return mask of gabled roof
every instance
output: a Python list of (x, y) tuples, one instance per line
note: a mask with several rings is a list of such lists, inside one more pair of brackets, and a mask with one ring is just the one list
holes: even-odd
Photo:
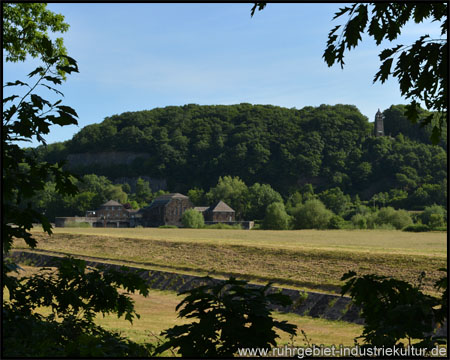
[(145, 207), (145, 209), (149, 209), (157, 206), (161, 206), (165, 205), (174, 199), (188, 199), (188, 197), (182, 194), (178, 193), (168, 193), (170, 194), (166, 194), (156, 197), (153, 201), (149, 206)]
[(101, 205), (100, 207), (111, 206), (124, 206), (118, 202), (113, 200), (109, 200), (109, 201)]
[(236, 212), (224, 202), (223, 201), (219, 201), (214, 207), (214, 205), (209, 208), (209, 211), (214, 212)]
[(176, 198), (185, 199), (189, 197), (182, 194), (178, 193), (171, 193), (167, 194), (161, 195), (154, 199), (156, 200), (171, 199)]
[(195, 210), (202, 212), (203, 212), (209, 209), (209, 207), (207, 206), (201, 206), (199, 207), (194, 207), (194, 211)]

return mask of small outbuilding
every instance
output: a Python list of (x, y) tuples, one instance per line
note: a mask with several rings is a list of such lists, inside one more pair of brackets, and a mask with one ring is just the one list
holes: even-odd
[(203, 211), (205, 221), (212, 222), (230, 222), (235, 221), (235, 211), (223, 201), (219, 201), (219, 202)]

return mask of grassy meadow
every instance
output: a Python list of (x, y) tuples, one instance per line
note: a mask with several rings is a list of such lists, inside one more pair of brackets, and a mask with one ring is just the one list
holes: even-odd
[[(140, 317), (131, 323), (114, 315), (107, 315), (103, 317), (100, 313), (94, 322), (106, 329), (119, 332), (124, 336), (136, 342), (144, 342), (157, 343), (159, 338), (162, 331), (176, 325), (181, 325), (190, 321), (178, 318), (175, 308), (183, 298), (172, 291), (162, 291), (151, 289), (148, 297), (137, 294), (131, 294), (131, 298), (135, 301), (135, 308)], [(278, 345), (293, 344), (304, 347), (305, 343), (300, 330), (304, 330), (311, 343), (329, 345), (336, 344), (352, 345), (355, 337), (361, 334), (363, 326), (339, 321), (334, 321), (275, 312), (274, 317), (279, 320), (286, 320), (298, 326), (297, 336), (292, 339), (285, 332), (277, 331), (279, 338)], [(28, 276), (37, 272), (38, 268), (21, 265), (24, 270), (20, 272), (20, 276)], [(50, 313), (50, 308), (39, 308), (38, 312), (46, 315)], [(166, 356), (172, 356), (168, 352)]]
[[(168, 229), (148, 228), (126, 229), (94, 228), (55, 228), (52, 236), (45, 235), (40, 228), (32, 231), (38, 242), (37, 250), (105, 259), (110, 261), (166, 271), (223, 277), (234, 275), (255, 282), (273, 281), (278, 285), (303, 289), (339, 293), (341, 284), (340, 277), (350, 269), (362, 273), (375, 273), (415, 282), (422, 270), (428, 273), (423, 286), (426, 291), (433, 292), (433, 284), (442, 274), (436, 270), (447, 265), (447, 241), (445, 232), (412, 233), (390, 230), (329, 230), (265, 231), (198, 229)], [(15, 241), (14, 248), (26, 248), (24, 241)]]

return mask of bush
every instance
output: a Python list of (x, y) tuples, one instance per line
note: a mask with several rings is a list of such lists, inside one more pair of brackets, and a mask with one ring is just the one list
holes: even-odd
[(430, 231), (430, 229), (427, 225), (423, 224), (414, 224), (407, 226), (401, 230), (408, 232), (426, 232)]
[(436, 229), (440, 227), (445, 227), (445, 220), (443, 215), (442, 214), (438, 214), (434, 213), (430, 215), (428, 224), (431, 229)]
[(358, 213), (351, 218), (351, 221), (354, 227), (358, 229), (367, 229), (367, 218), (361, 214)]
[(387, 224), (376, 224), (370, 229), (387, 230), (396, 230), (396, 227), (393, 225), (389, 223), (385, 223)]
[(396, 210), (391, 207), (387, 207), (380, 209), (376, 216), (375, 221), (377, 228), (384, 225), (391, 225), (397, 229), (401, 229), (407, 226), (412, 224), (412, 220), (408, 212), (404, 210)]
[(335, 215), (333, 216), (332, 216), (328, 224), (328, 228), (331, 229), (342, 229), (345, 227), (346, 223), (344, 219), (340, 216), (339, 215)]
[(286, 212), (284, 204), (280, 202), (276, 202), (267, 206), (266, 210), (266, 214), (262, 225), (264, 229), (283, 230), (288, 229), (289, 223), (289, 216)]
[(200, 228), (204, 227), (204, 219), (202, 213), (196, 210), (192, 209), (187, 209), (182, 216), (182, 220), (181, 220), (184, 227), (189, 228)]
[(442, 226), (444, 227), (437, 227), (431, 230), (436, 231), (440, 231), (447, 232), (448, 228), (447, 230), (447, 226)]
[(177, 226), (173, 225), (162, 225), (157, 228), (179, 228)]
[(431, 227), (438, 227), (445, 226), (446, 222), (445, 220), (447, 215), (445, 209), (441, 206), (434, 204), (434, 205), (426, 207), (425, 208), (423, 212), (420, 216), (421, 222), (428, 225)]
[(307, 201), (302, 205), (297, 210), (294, 215), (294, 227), (297, 229), (326, 229), (331, 218), (333, 214), (330, 210), (326, 209), (325, 205), (321, 201), (317, 199), (312, 199)]

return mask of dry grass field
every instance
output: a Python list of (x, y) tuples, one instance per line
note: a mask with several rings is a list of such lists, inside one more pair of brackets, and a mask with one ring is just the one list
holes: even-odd
[[(166, 291), (162, 291), (151, 289), (148, 298), (138, 294), (130, 295), (135, 302), (135, 309), (141, 315), (140, 319), (135, 319), (132, 324), (122, 318), (119, 318), (115, 315), (97, 316), (96, 323), (108, 330), (113, 330), (118, 332), (136, 342), (144, 342), (157, 343), (157, 339), (154, 335), (160, 337), (160, 333), (164, 330), (176, 325), (180, 325), (189, 321), (178, 318), (175, 309), (176, 305), (182, 300), (182, 296), (177, 296), (176, 292)], [(307, 317), (303, 317), (293, 314), (274, 313), (274, 317), (280, 320), (286, 320), (298, 326), (298, 336), (291, 340), (288, 335), (282, 332), (277, 333), (281, 336), (277, 344), (282, 345), (293, 342), (297, 346), (304, 346), (304, 341), (300, 329), (304, 330), (307, 335), (311, 340), (311, 343), (329, 345), (336, 344), (352, 345), (355, 337), (361, 335), (363, 326), (339, 321), (331, 321), (322, 319)], [(19, 276), (28, 276), (37, 272), (38, 268), (29, 266), (22, 265), (23, 270)], [(39, 312), (43, 314), (50, 314), (50, 308), (40, 308)], [(172, 356), (168, 352), (166, 356)]]
[[(120, 263), (127, 263), (146, 268), (203, 275), (208, 274), (218, 277), (233, 275), (255, 282), (273, 281), (282, 286), (339, 293), (340, 277), (350, 269), (361, 273), (375, 273), (403, 279), (414, 283), (421, 272), (426, 270), (427, 276), (423, 286), (426, 291), (433, 292), (433, 284), (442, 274), (436, 270), (447, 265), (447, 236), (444, 232), (415, 233), (387, 230), (338, 230), (266, 231), (195, 229), (166, 229), (150, 228), (128, 229), (78, 228), (55, 228), (53, 236), (48, 236), (38, 229), (32, 230), (38, 242), (37, 249), (60, 254), (68, 254), (105, 259)], [(23, 242), (15, 241), (14, 248), (27, 248)]]

